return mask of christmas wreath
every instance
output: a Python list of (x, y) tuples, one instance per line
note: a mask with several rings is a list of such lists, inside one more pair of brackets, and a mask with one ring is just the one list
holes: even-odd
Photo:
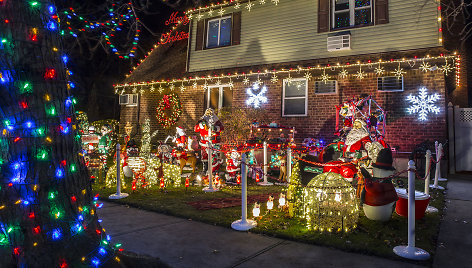
[(165, 127), (165, 128), (169, 128), (175, 124), (179, 119), (182, 113), (181, 103), (179, 97), (175, 94), (170, 94), (168, 95), (164, 95), (162, 99), (159, 102), (156, 109), (157, 111), (157, 115), (158, 123)]

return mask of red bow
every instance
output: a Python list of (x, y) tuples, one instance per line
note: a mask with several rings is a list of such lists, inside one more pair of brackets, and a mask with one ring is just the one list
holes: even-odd
[(165, 106), (165, 109), (169, 109), (171, 104), (170, 105), (170, 100), (168, 95), (164, 95), (163, 98)]

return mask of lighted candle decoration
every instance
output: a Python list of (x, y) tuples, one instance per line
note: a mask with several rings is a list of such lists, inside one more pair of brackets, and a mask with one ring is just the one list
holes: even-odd
[(252, 212), (253, 213), (253, 217), (259, 217), (260, 213), (260, 205), (257, 201), (254, 205)]
[(267, 208), (269, 211), (273, 209), (273, 204), (274, 198), (271, 194), (271, 196), (269, 196), (267, 203)]
[(284, 207), (286, 203), (285, 194), (281, 193), (280, 192), (279, 202), (278, 200), (279, 204), (279, 208)]
[(303, 200), (299, 200), (302, 202), (303, 212), (302, 218), (306, 219), (307, 228), (315, 230), (331, 232), (347, 232), (356, 228), (359, 214), (359, 209), (354, 188), (338, 174), (329, 172), (318, 175), (310, 181), (303, 191)]

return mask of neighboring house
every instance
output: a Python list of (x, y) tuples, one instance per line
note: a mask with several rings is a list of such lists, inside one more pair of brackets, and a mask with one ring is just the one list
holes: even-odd
[[(255, 1), (239, 1), (188, 11), (187, 15), (190, 19), (189, 40), (161, 46), (153, 51), (127, 78), (124, 84), (114, 86), (119, 95), (136, 94), (136, 106), (123, 105), (121, 112), (121, 127), (129, 121), (135, 124), (144, 122), (145, 117), (152, 119), (152, 128), (158, 128), (155, 113), (156, 106), (163, 93), (174, 91), (180, 95), (184, 112), (179, 124), (192, 133), (193, 127), (206, 108), (247, 107), (247, 89), (258, 83), (267, 87), (267, 102), (260, 104), (272, 120), (280, 124), (296, 128), (298, 138), (313, 137), (328, 140), (334, 138), (336, 111), (336, 106), (348, 99), (365, 94), (371, 95), (387, 112), (386, 141), (401, 152), (411, 152), (416, 145), (426, 140), (446, 140), (446, 106), (449, 101), (457, 103), (468, 98), (460, 57), (445, 48), (448, 40), (443, 40), (441, 12), (437, 1), (408, 0), (259, 0)], [(408, 95), (418, 95), (420, 87), (426, 87), (428, 95), (438, 93), (440, 97), (435, 103), (440, 109), (438, 114), (428, 113), (426, 121), (419, 120), (418, 114), (409, 114), (406, 109), (411, 105), (407, 100)]]

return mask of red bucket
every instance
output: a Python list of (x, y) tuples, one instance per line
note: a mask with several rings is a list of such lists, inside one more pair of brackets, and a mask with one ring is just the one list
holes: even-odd
[[(417, 220), (423, 218), (426, 210), (428, 206), (430, 200), (430, 196), (422, 192), (416, 191), (415, 192), (415, 219)], [(406, 189), (396, 189), (397, 194), (399, 198), (399, 199), (396, 204), (396, 209), (395, 209), (397, 214), (404, 217), (408, 217), (408, 195)]]

